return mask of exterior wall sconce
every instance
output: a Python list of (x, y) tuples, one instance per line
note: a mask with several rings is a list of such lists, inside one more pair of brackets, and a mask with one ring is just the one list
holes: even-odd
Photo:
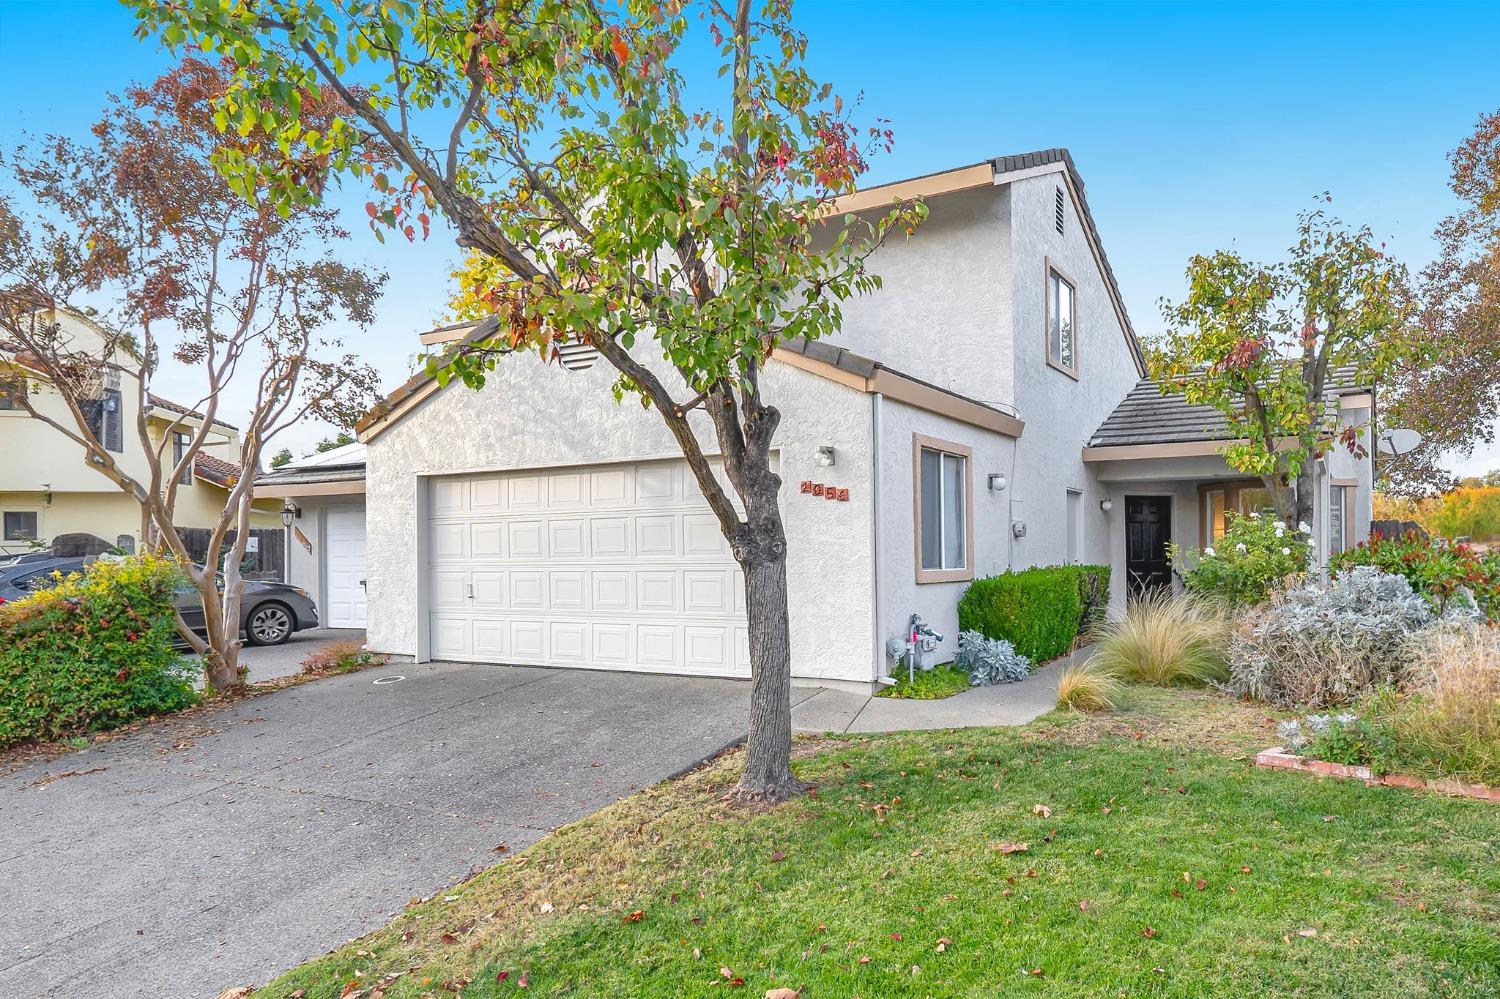
[(817, 448), (816, 459), (817, 464), (822, 467), (833, 467), (836, 463), (836, 451), (833, 445), (822, 445)]
[(1107, 514), (1111, 512), (1113, 508), (1113, 503), (1111, 498), (1107, 497), (1100, 501), (1099, 506), (1100, 509), (1103, 513)]
[(988, 488), (992, 491), (1003, 491), (1007, 485), (1007, 479), (1003, 473), (990, 473), (987, 478)]
[(300, 519), (302, 512), (300, 508), (295, 503), (288, 499), (282, 509), (281, 514), (281, 519), (285, 527), (291, 528), (294, 518)]

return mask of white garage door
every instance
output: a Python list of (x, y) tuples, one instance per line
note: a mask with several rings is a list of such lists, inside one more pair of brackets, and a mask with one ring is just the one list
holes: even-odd
[(496, 473), (430, 480), (426, 583), (430, 654), (436, 659), (739, 676), (749, 675), (742, 575), (683, 461), (662, 461), (519, 473)]

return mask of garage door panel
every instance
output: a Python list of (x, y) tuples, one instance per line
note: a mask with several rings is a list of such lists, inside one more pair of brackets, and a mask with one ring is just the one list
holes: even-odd
[(544, 526), (541, 520), (526, 520), (507, 523), (507, 540), (509, 557), (516, 561), (537, 560), (545, 558), (545, 550), (543, 532)]
[(631, 520), (624, 517), (597, 517), (590, 520), (590, 549), (593, 557), (597, 559), (621, 559), (630, 557)]
[(433, 560), (463, 560), (467, 555), (468, 531), (466, 525), (461, 523), (433, 523), (431, 530), (431, 552)]
[(549, 573), (550, 591), (549, 610), (559, 611), (584, 610), (588, 607), (586, 596), (587, 588), (586, 573), (578, 570), (554, 570)]
[(549, 629), (550, 658), (555, 662), (566, 664), (585, 665), (588, 658), (588, 625), (580, 621), (551, 621)]
[(587, 557), (588, 551), (586, 542), (587, 524), (582, 520), (552, 520), (547, 523), (548, 535), (548, 552), (552, 559), (579, 559)]
[(546, 628), (544, 623), (538, 620), (510, 621), (510, 636), (513, 655), (520, 661), (530, 663), (541, 663), (546, 661)]
[(592, 589), (592, 609), (601, 612), (627, 612), (631, 610), (631, 574), (626, 570), (597, 569), (590, 572)]
[(684, 570), (683, 575), (683, 610), (688, 613), (728, 614), (733, 600), (728, 591), (728, 580), (729, 574), (727, 570)]
[(712, 515), (680, 460), (467, 476), (462, 487), (434, 479), (429, 504), (433, 519), (426, 577), (431, 609), (429, 644), (432, 656), (512, 663), (734, 675), (748, 673), (742, 577)]
[(636, 553), (639, 558), (675, 558), (677, 554), (677, 519), (675, 515), (654, 515), (652, 516), (637, 516), (636, 521)]
[(625, 506), (634, 501), (630, 491), (631, 475), (629, 469), (609, 469), (591, 473), (589, 478), (591, 509), (603, 506)]
[(546, 593), (544, 573), (539, 570), (512, 571), (509, 578), (510, 586), (510, 606), (517, 609), (543, 609), (546, 605)]
[(467, 573), (455, 570), (436, 570), (431, 575), (432, 585), (430, 591), (433, 608), (465, 608), (467, 604)]
[(471, 558), (497, 560), (505, 558), (504, 535), (504, 526), (501, 522), (483, 521), (470, 524), (469, 532), (469, 554)]
[(638, 610), (644, 613), (670, 613), (678, 610), (678, 573), (670, 570), (649, 570), (636, 572), (637, 604)]

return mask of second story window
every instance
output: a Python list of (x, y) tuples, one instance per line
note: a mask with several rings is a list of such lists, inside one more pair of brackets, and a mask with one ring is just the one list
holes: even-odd
[(1055, 269), (1049, 266), (1047, 276), (1047, 311), (1048, 363), (1077, 378), (1077, 353), (1075, 315), (1076, 311), (1076, 294), (1075, 285)]
[[(187, 449), (189, 442), (189, 435), (182, 432), (173, 432), (173, 464), (175, 468), (180, 464), (184, 453)], [(191, 462), (181, 472), (178, 478), (179, 484), (191, 485), (193, 480), (193, 468)]]
[(89, 415), (90, 429), (101, 445), (108, 451), (116, 453), (123, 453), (122, 415), (122, 396), (119, 389), (106, 388), (102, 391), (100, 399), (91, 401)]

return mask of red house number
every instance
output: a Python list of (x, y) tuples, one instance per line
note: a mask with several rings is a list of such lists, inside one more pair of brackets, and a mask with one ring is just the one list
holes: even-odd
[(849, 490), (845, 487), (837, 487), (829, 484), (815, 483), (809, 480), (803, 480), (800, 485), (800, 492), (829, 500), (847, 502), (849, 498)]

